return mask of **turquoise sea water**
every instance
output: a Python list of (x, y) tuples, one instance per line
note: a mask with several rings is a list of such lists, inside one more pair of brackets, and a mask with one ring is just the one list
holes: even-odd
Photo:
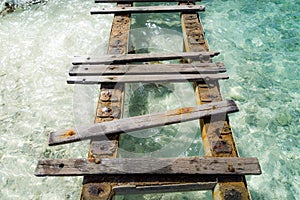
[[(92, 1), (72, 0), (52, 0), (44, 5), (37, 5), (26, 10), (20, 10), (0, 18), (0, 134), (0, 199), (79, 199), (82, 179), (69, 177), (47, 178), (35, 178), (33, 174), (38, 158), (70, 158), (87, 156), (88, 142), (80, 142), (75, 144), (52, 147), (47, 146), (49, 131), (92, 123), (96, 105), (97, 87), (72, 86), (65, 83), (72, 56), (77, 55), (88, 55), (105, 54), (109, 35), (112, 16), (89, 16), (89, 9), (95, 5)], [(248, 183), (253, 199), (289, 199), (300, 199), (300, 149), (299, 145), (300, 119), (300, 91), (299, 87), (300, 71), (300, 0), (284, 1), (225, 1), (201, 1), (206, 7), (206, 13), (200, 14), (211, 50), (220, 51), (221, 55), (216, 59), (225, 62), (230, 79), (220, 83), (224, 98), (236, 100), (241, 111), (229, 116), (240, 155), (244, 157), (258, 157), (263, 171), (262, 176), (248, 176)], [(137, 156), (202, 155), (201, 135), (196, 121), (186, 124), (148, 130), (152, 137), (144, 139), (144, 132), (136, 132), (122, 142), (123, 155)], [(196, 105), (192, 90), (188, 83), (176, 85), (132, 84), (126, 88), (125, 116), (144, 114), (186, 106)], [(182, 51), (182, 45), (179, 18), (178, 14), (156, 14), (146, 16), (134, 15), (132, 23), (132, 43), (139, 52)], [(206, 199), (211, 196), (210, 192), (188, 192), (190, 193), (163, 194), (125, 197), (117, 197), (117, 199)], [(168, 146), (171, 142), (176, 147), (180, 144), (185, 144), (176, 152), (171, 148), (163, 152), (158, 150)], [(108, 7), (113, 5), (104, 4)]]

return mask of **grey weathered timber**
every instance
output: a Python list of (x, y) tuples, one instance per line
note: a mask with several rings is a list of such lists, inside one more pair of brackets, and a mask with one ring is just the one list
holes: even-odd
[(125, 174), (188, 174), (215, 175), (257, 175), (261, 174), (260, 166), (257, 158), (240, 158), (236, 157), (226, 158), (190, 157), (183, 158), (103, 158), (98, 162), (100, 163), (90, 162), (86, 159), (55, 159), (39, 160), (35, 173), (36, 176), (72, 176), (95, 175), (104, 175), (108, 174), (112, 175)]
[(67, 83), (70, 84), (91, 84), (112, 83), (129, 83), (142, 82), (147, 83), (162, 82), (177, 82), (198, 81), (200, 80), (209, 81), (217, 79), (229, 79), (228, 75), (224, 74), (176, 74), (154, 75), (131, 75), (123, 74), (125, 75), (103, 76), (72, 76), (67, 79)]
[(90, 12), (92, 14), (112, 14), (137, 13), (158, 13), (169, 12), (167, 13), (176, 12), (194, 12), (205, 11), (205, 7), (202, 5), (188, 5), (184, 6), (156, 6), (136, 7), (123, 7), (103, 8), (92, 8)]
[(121, 3), (127, 3), (132, 2), (130, 3), (139, 2), (146, 2), (144, 3), (149, 2), (199, 2), (202, 0), (95, 0), (95, 3), (118, 3), (116, 2)]
[(219, 115), (223, 115), (225, 118), (226, 113), (230, 113), (237, 112), (238, 108), (233, 100), (228, 100), (230, 101), (215, 102), (195, 107), (191, 107), (181, 108), (174, 110), (161, 113), (152, 114), (120, 119), (101, 123), (83, 127), (79, 127), (75, 129), (63, 130), (55, 132), (50, 133), (49, 141), (49, 145), (56, 145), (74, 142), (93, 138), (99, 140), (105, 140), (109, 136), (120, 135), (118, 134), (134, 131), (141, 130), (154, 127), (184, 122), (206, 117)]
[(223, 63), (199, 63), (195, 64), (151, 64), (129, 65), (73, 65), (69, 72), (69, 76), (83, 76), (118, 75), (122, 74), (133, 75), (138, 75), (161, 74), (167, 74), (190, 73), (212, 73), (225, 72), (226, 70)]
[(199, 61), (203, 57), (213, 57), (219, 55), (219, 52), (176, 52), (172, 53), (161, 53), (139, 54), (124, 54), (108, 55), (104, 55), (96, 57), (74, 57), (72, 64), (77, 65), (87, 64), (91, 65), (106, 64), (117, 64), (133, 62), (147, 62), (156, 61), (171, 60), (184, 58), (185, 59), (190, 59)]

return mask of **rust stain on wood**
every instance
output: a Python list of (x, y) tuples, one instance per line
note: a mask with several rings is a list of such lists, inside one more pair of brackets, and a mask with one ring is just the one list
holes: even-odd
[(193, 112), (195, 110), (191, 107), (188, 107), (184, 108), (179, 108), (176, 112), (176, 114), (180, 115), (181, 114), (185, 114)]
[(77, 133), (73, 130), (67, 130), (64, 135), (60, 136), (63, 138), (71, 137), (72, 136), (76, 134)]

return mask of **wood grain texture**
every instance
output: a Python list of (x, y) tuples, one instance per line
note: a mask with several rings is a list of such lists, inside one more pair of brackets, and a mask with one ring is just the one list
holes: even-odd
[(176, 74), (154, 75), (131, 75), (123, 74), (125, 75), (120, 74), (122, 75), (106, 76), (72, 76), (67, 79), (67, 83), (70, 84), (92, 84), (113, 83), (130, 83), (141, 82), (148, 83), (169, 82), (186, 82), (197, 81), (201, 80), (208, 81), (219, 79), (229, 79), (228, 75), (224, 74)]
[(50, 133), (49, 145), (55, 145), (79, 141), (93, 138), (97, 138), (99, 140), (105, 140), (107, 136), (120, 135), (118, 134), (134, 131), (141, 130), (153, 127), (166, 125), (184, 122), (193, 120), (205, 117), (220, 115), (226, 116), (226, 113), (230, 113), (239, 111), (234, 101), (223, 101), (221, 102), (216, 102), (195, 107), (180, 108), (175, 110), (169, 111), (163, 113), (159, 113), (147, 115), (138, 116), (127, 118), (111, 121), (101, 123), (83, 127), (79, 127), (75, 129), (67, 130), (63, 130), (55, 132)]
[(118, 75), (126, 74), (129, 75), (138, 75), (161, 74), (172, 74), (189, 73), (191, 74), (200, 73), (204, 74), (211, 73), (225, 72), (226, 70), (223, 63), (198, 63), (196, 64), (148, 64), (132, 65), (134, 64), (128, 65), (73, 65), (69, 72), (69, 76), (83, 76)]
[(133, 62), (143, 62), (162, 61), (166, 60), (183, 59), (181, 58), (187, 59), (191, 59), (196, 61), (201, 60), (201, 57), (213, 57), (219, 55), (219, 52), (174, 52), (172, 53), (160, 53), (138, 54), (117, 54), (105, 55), (94, 57), (80, 57), (78, 56), (73, 58), (72, 64), (76, 65), (87, 64), (91, 65), (104, 64), (117, 64)]
[(202, 5), (187, 5), (185, 6), (156, 6), (136, 7), (123, 7), (103, 8), (92, 8), (90, 12), (92, 15), (95, 14), (116, 14), (135, 13), (160, 13), (169, 12), (167, 13), (176, 12), (194, 12), (205, 11), (205, 7)]
[(74, 176), (112, 174), (110, 175), (127, 174), (191, 174), (214, 175), (247, 175), (254, 174), (258, 175), (261, 174), (260, 166), (257, 158), (218, 158), (196, 157), (187, 157), (183, 158), (104, 158), (98, 163), (90, 162), (86, 159), (57, 159), (39, 160), (35, 173), (36, 176)]

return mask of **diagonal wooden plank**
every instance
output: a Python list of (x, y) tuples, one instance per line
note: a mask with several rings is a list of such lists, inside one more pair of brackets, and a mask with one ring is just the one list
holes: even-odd
[(118, 54), (104, 55), (96, 57), (74, 57), (72, 64), (77, 65), (88, 64), (92, 65), (103, 64), (116, 64), (132, 62), (147, 62), (156, 61), (171, 60), (185, 58), (183, 59), (188, 59), (199, 60), (203, 57), (213, 57), (219, 55), (219, 52), (174, 52), (172, 53), (161, 53), (139, 54)]
[(236, 157), (226, 158), (190, 157), (186, 157), (182, 158), (104, 158), (98, 163), (90, 162), (86, 159), (55, 159), (39, 160), (35, 173), (36, 176), (72, 176), (95, 175), (109, 175), (132, 174), (147, 174), (151, 175), (158, 174), (190, 174), (213, 175), (257, 175), (261, 174), (261, 169), (257, 158), (240, 158)]
[(154, 75), (131, 75), (123, 74), (125, 75), (103, 76), (72, 76), (67, 79), (67, 83), (70, 84), (91, 84), (112, 83), (124, 83), (145, 82), (149, 82), (153, 83), (160, 82), (182, 82), (195, 81), (202, 80), (209, 81), (217, 79), (229, 79), (228, 75), (224, 74), (176, 74)]
[(156, 6), (136, 7), (122, 7), (102, 8), (92, 8), (90, 12), (92, 14), (116, 14), (135, 13), (158, 13), (169, 12), (167, 13), (174, 12), (194, 12), (205, 11), (205, 7), (202, 5), (188, 5), (184, 6)]
[(129, 75), (138, 75), (161, 74), (168, 74), (191, 73), (212, 73), (225, 72), (226, 70), (223, 63), (198, 63), (196, 64), (151, 64), (129, 65), (73, 65), (69, 72), (69, 76), (89, 76), (112, 75), (120, 75), (124, 74)]
[(228, 113), (237, 112), (238, 109), (234, 101), (230, 100), (229, 101), (215, 102), (195, 107), (182, 108), (166, 112), (147, 115), (138, 116), (110, 121), (83, 127), (79, 127), (75, 129), (65, 130), (58, 131), (50, 133), (49, 145), (56, 145), (74, 142), (87, 139), (96, 138), (99, 140), (103, 140), (109, 136), (120, 135), (118, 134), (134, 131), (141, 130), (153, 127), (166, 125), (184, 122), (193, 120), (214, 115), (220, 115)]

